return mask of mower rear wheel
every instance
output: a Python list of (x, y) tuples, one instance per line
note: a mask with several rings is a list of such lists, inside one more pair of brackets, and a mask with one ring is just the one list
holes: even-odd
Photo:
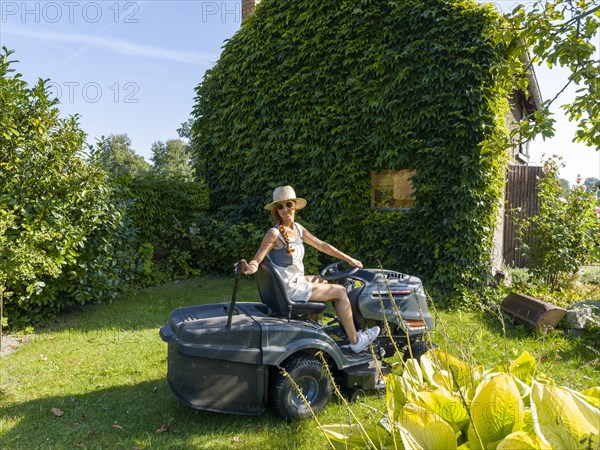
[[(315, 414), (324, 409), (330, 399), (332, 392), (332, 383), (323, 367), (323, 362), (320, 358), (306, 354), (298, 354), (287, 360), (282, 366), (290, 376), (285, 376), (281, 373), (277, 373), (270, 385), (270, 403), (282, 418), (287, 419), (306, 418), (311, 417), (311, 409)], [(302, 393), (302, 397), (298, 392), (294, 382)], [(310, 404), (310, 408), (306, 405), (306, 401)]]

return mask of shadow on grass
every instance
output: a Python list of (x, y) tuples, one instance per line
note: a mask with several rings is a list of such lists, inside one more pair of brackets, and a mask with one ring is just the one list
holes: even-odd
[(306, 444), (306, 435), (300, 437), (299, 428), (315, 428), (314, 422), (290, 423), (282, 421), (269, 412), (261, 416), (239, 416), (197, 411), (179, 404), (170, 393), (166, 380), (153, 380), (142, 383), (97, 390), (86, 394), (55, 396), (14, 404), (3, 407), (4, 426), (0, 434), (3, 448), (19, 449), (54, 448), (232, 448), (298, 448)]

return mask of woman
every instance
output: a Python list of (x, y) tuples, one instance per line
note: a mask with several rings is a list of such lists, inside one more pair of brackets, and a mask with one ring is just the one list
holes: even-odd
[(357, 354), (366, 349), (370, 343), (376, 339), (381, 330), (376, 326), (364, 331), (357, 331), (354, 325), (351, 307), (345, 287), (337, 284), (328, 284), (317, 276), (305, 276), (303, 262), (304, 250), (303, 241), (318, 250), (329, 255), (346, 261), (352, 266), (362, 268), (362, 263), (338, 250), (331, 245), (318, 239), (301, 225), (295, 222), (295, 213), (306, 206), (306, 200), (296, 197), (294, 189), (290, 186), (275, 187), (272, 202), (264, 207), (271, 211), (277, 225), (267, 231), (254, 258), (248, 262), (242, 258), (242, 273), (250, 275), (256, 272), (261, 262), (267, 255), (274, 267), (281, 275), (286, 287), (288, 295), (291, 300), (303, 302), (310, 301), (332, 301), (350, 342), (350, 348)]

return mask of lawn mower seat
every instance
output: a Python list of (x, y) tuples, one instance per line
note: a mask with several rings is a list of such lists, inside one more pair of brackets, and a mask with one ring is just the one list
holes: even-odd
[(325, 308), (327, 304), (320, 302), (296, 302), (289, 299), (285, 290), (283, 281), (279, 273), (275, 270), (270, 262), (262, 262), (256, 274), (258, 288), (262, 303), (266, 304), (273, 311), (274, 315), (288, 318), (321, 313)]

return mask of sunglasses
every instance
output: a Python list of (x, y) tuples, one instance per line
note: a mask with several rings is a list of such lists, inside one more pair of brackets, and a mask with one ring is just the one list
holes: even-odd
[(294, 207), (294, 202), (292, 201), (288, 201), (284, 204), (282, 203), (278, 203), (276, 206), (278, 210), (283, 210), (285, 206), (285, 208), (290, 209)]

